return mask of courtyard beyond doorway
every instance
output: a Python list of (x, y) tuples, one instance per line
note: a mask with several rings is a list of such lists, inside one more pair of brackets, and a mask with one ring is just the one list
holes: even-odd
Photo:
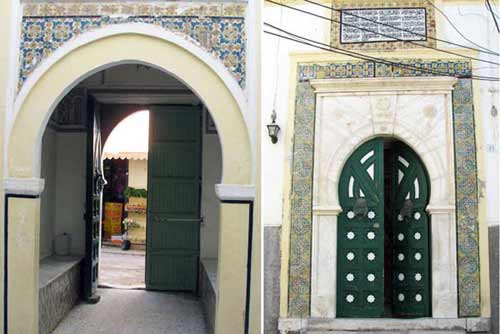
[(101, 249), (101, 266), (99, 282), (99, 286), (105, 288), (136, 289), (145, 289), (145, 250), (129, 250), (125, 251), (120, 248), (116, 247), (103, 246)]

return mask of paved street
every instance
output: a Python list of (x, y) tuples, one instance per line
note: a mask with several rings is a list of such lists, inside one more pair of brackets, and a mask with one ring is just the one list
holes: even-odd
[(76, 306), (60, 324), (52, 334), (136, 334), (140, 333), (155, 334), (206, 334), (206, 329), (201, 304), (197, 298), (189, 294), (177, 293), (164, 293), (141, 290), (99, 289), (97, 294), (101, 296), (101, 301), (94, 305), (82, 303)]
[(102, 247), (101, 251), (99, 285), (103, 287), (134, 288), (145, 288), (145, 252), (143, 251), (132, 250), (124, 251), (119, 248), (111, 247)]

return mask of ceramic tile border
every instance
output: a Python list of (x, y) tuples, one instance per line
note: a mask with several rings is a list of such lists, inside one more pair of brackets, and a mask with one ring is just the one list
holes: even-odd
[(312, 228), (312, 202), (314, 143), (315, 106), (315, 95), (312, 86), (307, 82), (300, 82), (297, 86), (293, 152), (291, 199), (290, 253), (289, 274), (289, 317), (299, 317), (309, 315), (310, 311), (310, 295)]
[(455, 172), (456, 194), (457, 248), (458, 278), (458, 303), (460, 316), (480, 316), (480, 273), (479, 250), (478, 199), (478, 189), (475, 133), (472, 83), (470, 79), (459, 79), (453, 93), (453, 114), (455, 149)]
[(207, 4), (165, 4), (101, 3), (97, 4), (73, 3), (62, 4), (54, 3), (46, 4), (25, 5), (22, 23), (22, 32), (20, 49), (20, 74), (18, 90), (41, 61), (49, 56), (64, 43), (85, 32), (116, 24), (129, 23), (146, 23), (161, 26), (166, 30), (181, 34), (192, 40), (194, 44), (199, 45), (225, 65), (233, 75), (241, 87), (245, 88), (246, 66), (245, 4), (241, 3)]
[[(314, 92), (308, 80), (360, 77), (380, 77), (425, 76), (430, 74), (419, 70), (397, 69), (391, 66), (360, 61), (349, 62), (305, 64), (298, 64), (298, 79), (295, 112), (295, 119), (292, 170), (290, 233), (288, 304), (288, 318), (304, 318), (310, 316), (310, 286), (312, 231), (312, 203), (315, 99)], [(455, 150), (456, 173), (456, 186), (457, 202), (456, 209), (457, 225), (459, 316), (464, 317), (479, 316), (480, 312), (478, 195), (474, 116), (472, 101), (472, 84), (470, 79), (460, 79), (453, 93), (453, 103)], [(453, 75), (468, 76), (471, 72), (471, 63), (464, 61), (422, 60), (414, 59), (401, 61), (419, 67), (436, 70)]]
[(141, 16), (211, 16), (238, 17), (245, 17), (246, 3), (216, 2), (169, 2), (141, 3), (137, 2), (98, 2), (94, 3), (74, 2), (24, 4), (23, 9), (23, 16), (41, 16), (45, 17), (50, 16), (60, 17), (77, 16), (103, 16), (118, 15)]
[[(394, 8), (426, 8), (427, 36), (436, 37), (436, 24), (434, 8), (425, 0), (403, 0), (381, 1), (357, 0), (343, 0), (339, 1), (333, 1), (332, 6), (337, 9)], [(420, 47), (412, 43), (399, 41), (393, 42), (389, 41), (361, 43), (340, 43), (340, 24), (333, 22), (331, 24), (331, 42), (333, 46), (351, 50), (382, 50), (387, 51), (401, 49), (417, 48)], [(431, 47), (436, 47), (436, 41), (428, 38), (424, 41), (413, 41), (419, 44)], [(340, 13), (336, 11), (332, 11), (332, 19), (340, 22), (341, 18)]]

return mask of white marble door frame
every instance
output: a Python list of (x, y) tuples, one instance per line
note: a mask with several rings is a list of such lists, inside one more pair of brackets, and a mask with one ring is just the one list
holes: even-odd
[(313, 222), (311, 288), (311, 317), (336, 318), (336, 279), (337, 217), (341, 210), (338, 198), (338, 182), (343, 165), (356, 148), (371, 138), (383, 136), (396, 138), (406, 143), (420, 156), (429, 174), (431, 193), (427, 210), (431, 218), (432, 318), (457, 318), (457, 281), (454, 158), (452, 108), (452, 91), (457, 79), (448, 77), (392, 78), (330, 79), (310, 81), (316, 93), (316, 111), (313, 196)]

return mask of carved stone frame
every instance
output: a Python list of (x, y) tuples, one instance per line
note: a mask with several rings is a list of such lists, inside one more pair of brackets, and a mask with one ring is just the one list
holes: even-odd
[[(287, 318), (303, 329), (305, 319), (311, 316), (311, 278), (313, 243), (313, 184), (315, 108), (315, 92), (310, 82), (319, 79), (406, 77), (429, 77), (428, 73), (416, 69), (410, 70), (370, 62), (341, 61), (337, 62), (313, 63), (298, 63), (293, 135), (292, 161), (290, 166), (291, 184), (289, 197), (290, 223), (288, 275), (288, 303)], [(458, 317), (476, 317), (480, 315), (479, 229), (478, 208), (477, 169), (472, 84), (471, 79), (459, 79), (451, 94), (451, 101), (453, 108), (453, 138), (455, 150), (454, 160), (455, 164), (456, 224), (457, 237), (456, 241), (457, 263)], [(468, 61), (407, 59), (403, 62), (410, 64), (416, 68), (435, 68), (451, 76), (467, 76), (471, 74), (471, 65)], [(450, 207), (430, 206), (433, 215), (443, 215), (443, 210), (449, 213)], [(282, 328), (288, 326), (285, 318), (279, 323)], [(331, 207), (329, 212), (333, 213), (339, 208)]]
[[(457, 79), (448, 77), (424, 77), (420, 78), (385, 78), (312, 80), (311, 84), (316, 94), (315, 153), (313, 187), (313, 217), (311, 295), (311, 317), (336, 318), (336, 285), (337, 217), (341, 211), (338, 196), (338, 181), (344, 164), (357, 147), (372, 138), (380, 136), (397, 138), (409, 144), (421, 157), (429, 174), (431, 194), (430, 202), (427, 208), (431, 218), (432, 318), (457, 318), (457, 281), (455, 199), (453, 124), (451, 93)], [(343, 106), (352, 111), (349, 115), (337, 117), (339, 111), (327, 103), (339, 100), (339, 104), (347, 103), (351, 98), (355, 98), (354, 102), (367, 107), (355, 112), (350, 104)], [(424, 107), (433, 108), (418, 114), (418, 101), (427, 99), (424, 103), (434, 103)], [(400, 100), (412, 100), (411, 105)]]

